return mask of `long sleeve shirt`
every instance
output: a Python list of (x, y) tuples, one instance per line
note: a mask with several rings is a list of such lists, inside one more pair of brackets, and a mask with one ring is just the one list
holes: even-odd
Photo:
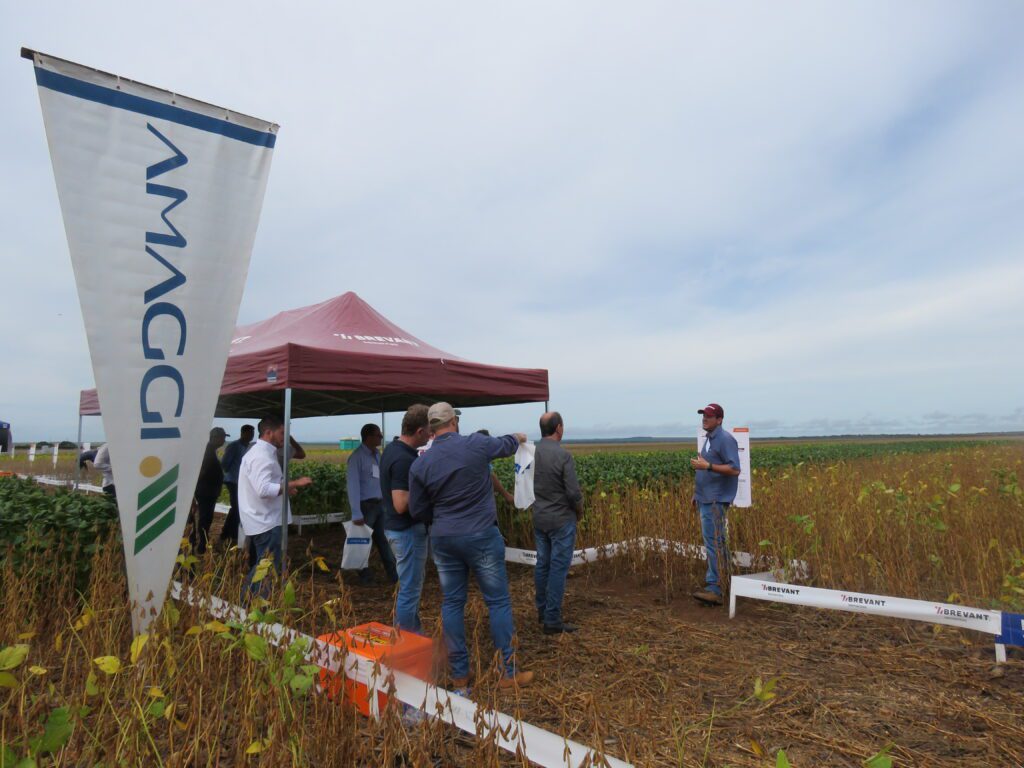
[[(270, 443), (260, 438), (243, 457), (240, 469), (238, 489), (240, 521), (246, 536), (253, 536), (267, 531), (281, 524), (282, 496), (284, 481), (283, 472), (277, 460), (276, 448)], [(287, 522), (291, 522), (291, 512), (289, 503)]]
[(498, 521), (489, 464), (494, 459), (514, 455), (519, 443), (514, 435), (492, 437), (476, 433), (466, 436), (454, 432), (443, 434), (435, 438), (430, 449), (412, 463), (409, 481), (409, 511), (414, 519), (431, 522), (430, 537), (471, 534), (486, 531)]
[(545, 438), (536, 443), (534, 478), (535, 501), (533, 507), (533, 516), (535, 527), (542, 531), (551, 531), (561, 527), (575, 520), (577, 510), (582, 505), (583, 497), (579, 485), (572, 455), (557, 440)]
[(108, 445), (104, 444), (97, 451), (93, 461), (93, 465), (94, 469), (102, 473), (102, 487), (106, 487), (114, 484), (114, 480), (110, 458)]
[(195, 493), (196, 499), (216, 499), (221, 492), (223, 481), (223, 471), (215, 449), (212, 443), (208, 443), (205, 450)]
[(363, 516), (360, 507), (361, 501), (382, 499), (382, 494), (380, 482), (380, 471), (378, 453), (361, 443), (350, 455), (347, 461), (346, 482), (349, 501), (354, 521), (362, 520)]
[(237, 483), (239, 478), (239, 473), (242, 459), (252, 445), (244, 442), (240, 439), (228, 444), (224, 451), (221, 463), (224, 475), (223, 480), (230, 483)]

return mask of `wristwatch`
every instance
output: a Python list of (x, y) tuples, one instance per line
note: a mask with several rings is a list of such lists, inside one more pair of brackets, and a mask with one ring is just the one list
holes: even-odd
[(709, 472), (713, 472), (712, 468), (712, 464), (709, 460), (707, 470)]

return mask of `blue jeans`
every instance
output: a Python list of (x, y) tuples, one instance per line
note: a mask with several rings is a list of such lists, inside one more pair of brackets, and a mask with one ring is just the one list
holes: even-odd
[(707, 553), (707, 561), (708, 565), (705, 579), (707, 590), (718, 595), (722, 595), (720, 568), (720, 563), (723, 568), (729, 568), (730, 556), (726, 541), (726, 517), (729, 503), (723, 502), (704, 503), (698, 502), (703, 540)]
[(492, 527), (485, 531), (469, 535), (432, 537), (433, 558), (436, 565), (443, 594), (442, 611), (442, 624), (452, 678), (466, 677), (469, 671), (468, 654), (465, 636), (464, 616), (470, 569), (474, 573), (485, 603), (488, 607), (491, 633), (494, 645), (501, 653), (506, 674), (511, 677), (515, 672), (513, 653), (514, 627), (508, 581), (505, 564), (505, 543), (497, 527)]
[(386, 530), (386, 536), (397, 562), (397, 570), (399, 587), (396, 603), (395, 625), (398, 629), (421, 633), (419, 609), (424, 578), (427, 550), (426, 529), (424, 524), (418, 523), (405, 530)]
[(546, 626), (560, 626), (562, 622), (561, 610), (567, 575), (571, 564), (575, 541), (577, 525), (575, 519), (558, 528), (546, 532), (535, 528), (535, 537), (537, 556), (535, 571), (535, 601), (539, 617)]
[(269, 571), (262, 581), (253, 584), (253, 580), (258, 563), (269, 554), (273, 557), (274, 568), (279, 576), (282, 572), (282, 531), (280, 526), (276, 526), (268, 531), (249, 537), (251, 554), (254, 550), (256, 562), (251, 567), (243, 586), (241, 596), (243, 604), (247, 601), (248, 596), (255, 592), (266, 598), (269, 597), (272, 579)]

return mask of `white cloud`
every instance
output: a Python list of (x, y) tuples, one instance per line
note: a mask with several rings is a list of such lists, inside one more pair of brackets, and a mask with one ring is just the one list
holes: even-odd
[[(1024, 328), (1014, 305), (1022, 287), (1020, 217), (1024, 105), (1018, 94), (1024, 59), (1016, 42), (1023, 11), (1011, 3), (725, 5), (642, 3), (624, 7), (565, 4), (280, 7), (267, 3), (183, 3), (171, 14), (139, 4), (102, 2), (61, 11), (3, 0), (0, 39), (8, 51), (25, 44), (280, 122), (282, 128), (240, 320), (247, 321), (353, 289), (411, 332), (456, 354), (491, 362), (550, 367), (556, 403), (581, 427), (689, 424), (694, 402), (731, 397), (737, 417), (796, 429), (816, 418), (858, 424), (920, 412), (957, 413), (982, 394), (1012, 413), (1023, 370), (1008, 347)], [(0, 140), (18, 149), (0, 186), (0, 208), (8, 213), (1, 251), (7, 316), (5, 363), (21, 375), (0, 380), (0, 417), (42, 432), (62, 429), (78, 388), (92, 382), (29, 65), (11, 57), (0, 71), (8, 106)], [(535, 417), (528, 408), (481, 413), (495, 428)], [(453, 286), (447, 297), (430, 293), (440, 276)], [(879, 391), (900, 402), (879, 409)], [(324, 424), (325, 436), (346, 422)]]

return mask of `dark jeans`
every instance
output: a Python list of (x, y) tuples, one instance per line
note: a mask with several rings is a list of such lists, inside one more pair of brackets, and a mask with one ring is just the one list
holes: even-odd
[(230, 509), (223, 524), (220, 535), (221, 540), (229, 540), (232, 544), (237, 541), (240, 522), (238, 500), (238, 484), (234, 482), (225, 481), (224, 485), (226, 486), (229, 492), (230, 500)]
[(474, 574), (488, 610), (492, 640), (496, 649), (500, 651), (507, 676), (515, 675), (513, 640), (515, 632), (508, 581), (505, 564), (505, 545), (501, 534), (495, 526), (483, 532), (467, 535), (432, 537), (431, 544), (443, 594), (442, 611), (443, 632), (451, 675), (456, 678), (467, 677), (469, 670), (469, 659), (465, 633), (465, 609), (470, 571)]
[(574, 520), (554, 530), (544, 531), (535, 528), (535, 538), (537, 553), (537, 560), (535, 570), (535, 600), (538, 616), (546, 626), (560, 626), (562, 622), (562, 606), (567, 576), (572, 560), (577, 528), (576, 521)]
[[(384, 523), (383, 507), (381, 499), (371, 499), (360, 502), (360, 510), (363, 516), (364, 524), (372, 530), (372, 538), (373, 544), (381, 558), (390, 583), (398, 583), (398, 577), (397, 566), (395, 556), (387, 539)], [(364, 582), (368, 581), (373, 577), (369, 566), (360, 572), (360, 580)]]
[(251, 593), (257, 593), (266, 598), (270, 595), (272, 580), (272, 576), (269, 572), (263, 580), (253, 585), (252, 581), (259, 561), (268, 555), (272, 556), (275, 570), (278, 575), (282, 573), (282, 533), (280, 525), (264, 532), (247, 538), (252, 544), (252, 550), (256, 558), (256, 563), (251, 566), (241, 592), (242, 603), (246, 603)]
[(190, 515), (192, 525), (189, 537), (193, 554), (200, 555), (204, 554), (206, 550), (215, 507), (218, 497), (196, 497), (196, 504), (193, 509), (198, 513), (194, 516)]

